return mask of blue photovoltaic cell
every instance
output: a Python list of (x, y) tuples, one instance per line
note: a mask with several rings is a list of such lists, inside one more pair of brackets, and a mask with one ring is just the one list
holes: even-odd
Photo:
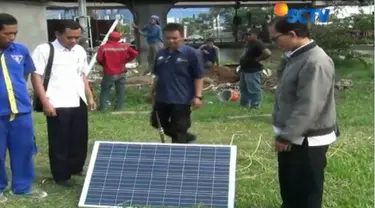
[(94, 167), (92, 173), (85, 201), (85, 205), (112, 206), (141, 206), (164, 207), (190, 207), (198, 205), (205, 207), (211, 207), (220, 208), (228, 207), (228, 197), (231, 147), (221, 146), (173, 145), (118, 143), (100, 143)]

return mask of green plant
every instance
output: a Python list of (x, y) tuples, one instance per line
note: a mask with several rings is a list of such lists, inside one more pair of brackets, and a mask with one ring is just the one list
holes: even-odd
[(122, 34), (123, 35), (128, 34), (131, 30), (131, 26), (126, 24), (119, 24), (116, 28), (116, 30)]

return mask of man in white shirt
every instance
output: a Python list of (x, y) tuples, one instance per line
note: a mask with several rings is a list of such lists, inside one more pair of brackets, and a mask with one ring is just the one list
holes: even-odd
[(48, 133), (50, 167), (54, 181), (60, 185), (69, 186), (68, 181), (72, 175), (81, 175), (86, 158), (88, 141), (88, 118), (87, 105), (91, 111), (96, 108), (93, 96), (88, 84), (87, 77), (87, 54), (83, 47), (77, 44), (81, 36), (81, 27), (77, 22), (66, 20), (60, 22), (56, 29), (56, 39), (52, 44), (54, 48), (54, 55), (49, 84), (46, 91), (43, 86), (43, 78), (50, 51), (49, 44), (40, 44), (33, 52), (32, 57), (35, 64), (36, 71), (31, 75), (32, 83), (36, 94), (39, 98), (43, 106), (43, 111), (46, 116)]

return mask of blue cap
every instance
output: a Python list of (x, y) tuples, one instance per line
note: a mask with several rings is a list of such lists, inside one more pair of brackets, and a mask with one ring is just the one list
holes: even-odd
[(157, 15), (153, 15), (152, 14), (151, 19), (153, 19), (157, 21), (159, 21), (159, 17)]

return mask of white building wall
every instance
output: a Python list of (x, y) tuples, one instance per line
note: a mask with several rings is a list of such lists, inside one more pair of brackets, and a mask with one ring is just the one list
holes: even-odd
[(18, 21), (18, 30), (17, 41), (27, 46), (29, 50), (33, 50), (38, 44), (44, 43), (48, 41), (48, 35), (46, 15), (46, 8), (43, 3), (33, 2), (20, 2), (14, 1), (0, 0), (0, 13), (8, 13), (16, 17)]

